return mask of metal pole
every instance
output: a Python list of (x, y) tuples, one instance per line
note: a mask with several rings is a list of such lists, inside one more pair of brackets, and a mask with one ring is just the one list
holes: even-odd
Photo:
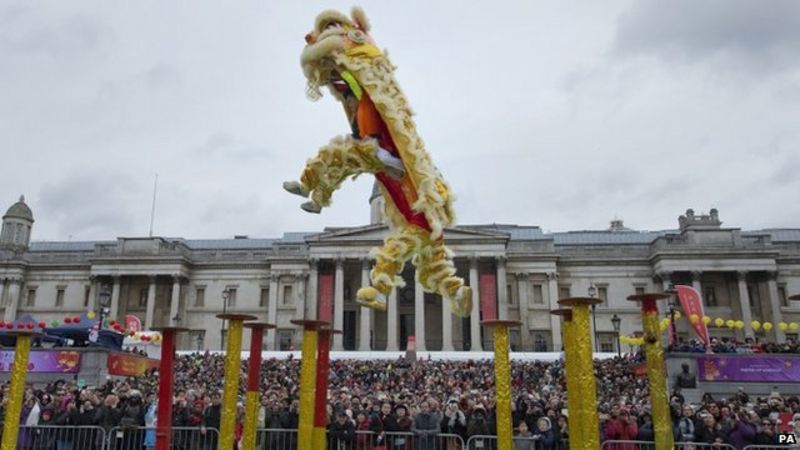
[(176, 328), (165, 328), (161, 330), (162, 336), (161, 360), (160, 361), (159, 371), (158, 404), (156, 438), (156, 450), (167, 450), (171, 449), (172, 433), (173, 382), (174, 368), (175, 342), (176, 332), (180, 330)]
[(596, 314), (595, 313), (596, 305), (593, 304), (591, 308), (592, 310), (592, 317), (593, 337), (595, 346), (595, 350), (596, 352), (600, 352), (599, 340), (598, 341), (597, 337)]

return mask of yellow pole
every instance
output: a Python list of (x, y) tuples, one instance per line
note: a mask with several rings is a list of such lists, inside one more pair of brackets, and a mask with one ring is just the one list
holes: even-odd
[(672, 422), (670, 413), (666, 380), (666, 368), (663, 349), (660, 338), (661, 333), (658, 321), (658, 313), (654, 300), (652, 310), (646, 310), (643, 301), (643, 325), (646, 362), (655, 437), (655, 444), (656, 450), (670, 450), (674, 447), (672, 428)]
[(19, 334), (16, 339), (14, 365), (10, 379), (10, 391), (5, 416), (5, 422), (3, 428), (2, 444), (0, 448), (3, 450), (16, 450), (20, 423), (20, 416), (22, 407), (28, 361), (30, 349), (30, 335), (26, 334)]
[(225, 314), (217, 317), (229, 320), (228, 338), (225, 361), (224, 387), (218, 450), (230, 450), (234, 448), (236, 419), (237, 413), (237, 401), (239, 390), (243, 321), (255, 319), (255, 317), (238, 314)]
[(581, 385), (578, 378), (578, 363), (576, 359), (575, 345), (575, 329), (571, 310), (563, 309), (556, 313), (562, 316), (562, 327), (564, 340), (565, 368), (565, 373), (567, 388), (569, 446), (570, 450), (579, 450), (583, 448), (584, 442), (582, 436), (582, 432), (581, 401), (584, 397), (581, 391)]
[(493, 332), (494, 346), (496, 388), (496, 414), (497, 422), (498, 450), (511, 450), (513, 445), (512, 438), (512, 431), (511, 406), (509, 348), (508, 333), (508, 326), (500, 324), (495, 326)]
[(301, 361), (300, 388), (300, 405), (298, 431), (298, 450), (312, 450), (314, 410), (315, 404), (316, 361), (317, 343), (317, 331), (315, 327), (305, 327), (303, 334)]
[[(572, 326), (574, 343), (573, 348), (575, 364), (576, 382), (580, 387), (580, 395), (577, 409), (580, 419), (580, 436), (583, 448), (595, 450), (600, 448), (599, 424), (597, 410), (596, 381), (594, 375), (591, 327), (589, 309), (590, 305), (600, 303), (596, 298), (578, 298), (561, 299), (558, 304), (572, 306)], [(572, 431), (570, 431), (570, 441), (572, 441)]]

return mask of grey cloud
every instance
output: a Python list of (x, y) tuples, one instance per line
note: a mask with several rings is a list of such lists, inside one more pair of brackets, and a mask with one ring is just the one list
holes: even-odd
[(732, 65), (757, 71), (792, 68), (799, 64), (796, 55), (800, 45), (800, 3), (792, 0), (770, 0), (757, 2), (746, 0), (716, 0), (702, 1), (680, 0), (667, 2), (649, 0), (634, 2), (631, 8), (619, 17), (613, 53), (623, 56), (638, 55), (653, 55), (669, 61), (696, 63), (709, 59), (719, 60)]
[(227, 132), (220, 131), (210, 136), (205, 142), (200, 145), (190, 149), (189, 153), (193, 156), (200, 157), (209, 157), (230, 158), (240, 160), (250, 160), (270, 157), (270, 153), (267, 148), (242, 142)]
[(86, 15), (74, 15), (53, 23), (44, 24), (39, 22), (38, 18), (29, 10), (17, 7), (9, 7), (4, 13), (0, 14), (0, 21), (3, 25), (0, 29), (0, 49), (26, 56), (45, 55), (60, 61), (66, 61), (97, 52), (114, 35), (109, 29), (96, 20)]

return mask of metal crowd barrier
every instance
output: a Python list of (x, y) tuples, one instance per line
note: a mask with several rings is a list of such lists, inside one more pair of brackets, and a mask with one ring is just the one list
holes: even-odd
[(800, 449), (800, 443), (796, 444), (786, 445), (760, 445), (756, 444), (745, 446), (742, 450), (771, 450), (775, 449), (788, 450), (795, 450)]
[[(560, 439), (550, 444), (546, 444), (538, 438), (532, 437), (512, 437), (513, 444), (515, 449), (524, 450), (540, 450), (544, 449), (561, 450), (569, 450), (568, 439)], [(497, 450), (497, 436), (491, 435), (475, 435), (468, 438), (466, 445), (466, 450)]]
[(295, 450), (297, 447), (297, 429), (267, 429), (261, 428), (256, 430), (256, 450)]
[[(146, 447), (155, 446), (157, 428), (135, 427), (113, 427), (107, 434), (105, 450), (141, 450)], [(186, 427), (173, 427), (171, 450), (216, 450), (219, 442), (219, 431), (214, 428)], [(62, 450), (84, 450), (72, 448)], [(89, 447), (93, 450), (101, 446)]]
[(675, 450), (737, 450), (732, 445), (726, 444), (715, 444), (692, 442), (676, 442), (674, 445)]
[(102, 427), (94, 426), (53, 426), (43, 425), (41, 426), (20, 426), (17, 441), (17, 448), (43, 450), (91, 450), (104, 447), (106, 434)]

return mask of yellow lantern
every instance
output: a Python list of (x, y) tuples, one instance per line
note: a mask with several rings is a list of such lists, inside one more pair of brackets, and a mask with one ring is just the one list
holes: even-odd
[(715, 322), (716, 327), (723, 327), (725, 323), (725, 321), (721, 318), (716, 318), (714, 324)]
[(96, 315), (96, 313), (95, 312), (90, 310), (90, 311), (87, 312), (87, 318), (91, 320), (95, 319)]
[(755, 320), (751, 322), (751, 327), (754, 331), (758, 331), (761, 327), (761, 323), (759, 321)]
[(692, 324), (696, 324), (700, 321), (700, 317), (698, 315), (694, 314), (693, 314), (689, 316), (690, 323)]
[(726, 326), (731, 329), (735, 327), (735, 321), (731, 319), (728, 319), (725, 323)]
[(741, 320), (737, 320), (735, 323), (735, 328), (740, 330), (744, 328), (744, 322)]
[(788, 328), (788, 324), (784, 322), (780, 322), (778, 325), (779, 329), (782, 331), (786, 331)]
[(682, 316), (680, 312), (681, 311), (674, 311), (673, 318), (674, 316), (674, 320), (679, 320)]
[(704, 321), (702, 322), (706, 325), (710, 324), (712, 322), (712, 318), (706, 315), (704, 315), (702, 320)]
[(799, 323), (793, 322), (789, 324), (789, 329), (793, 332), (797, 332), (800, 327)]
[(764, 322), (762, 326), (762, 328), (766, 331), (770, 331), (773, 327), (772, 323), (770, 322)]

